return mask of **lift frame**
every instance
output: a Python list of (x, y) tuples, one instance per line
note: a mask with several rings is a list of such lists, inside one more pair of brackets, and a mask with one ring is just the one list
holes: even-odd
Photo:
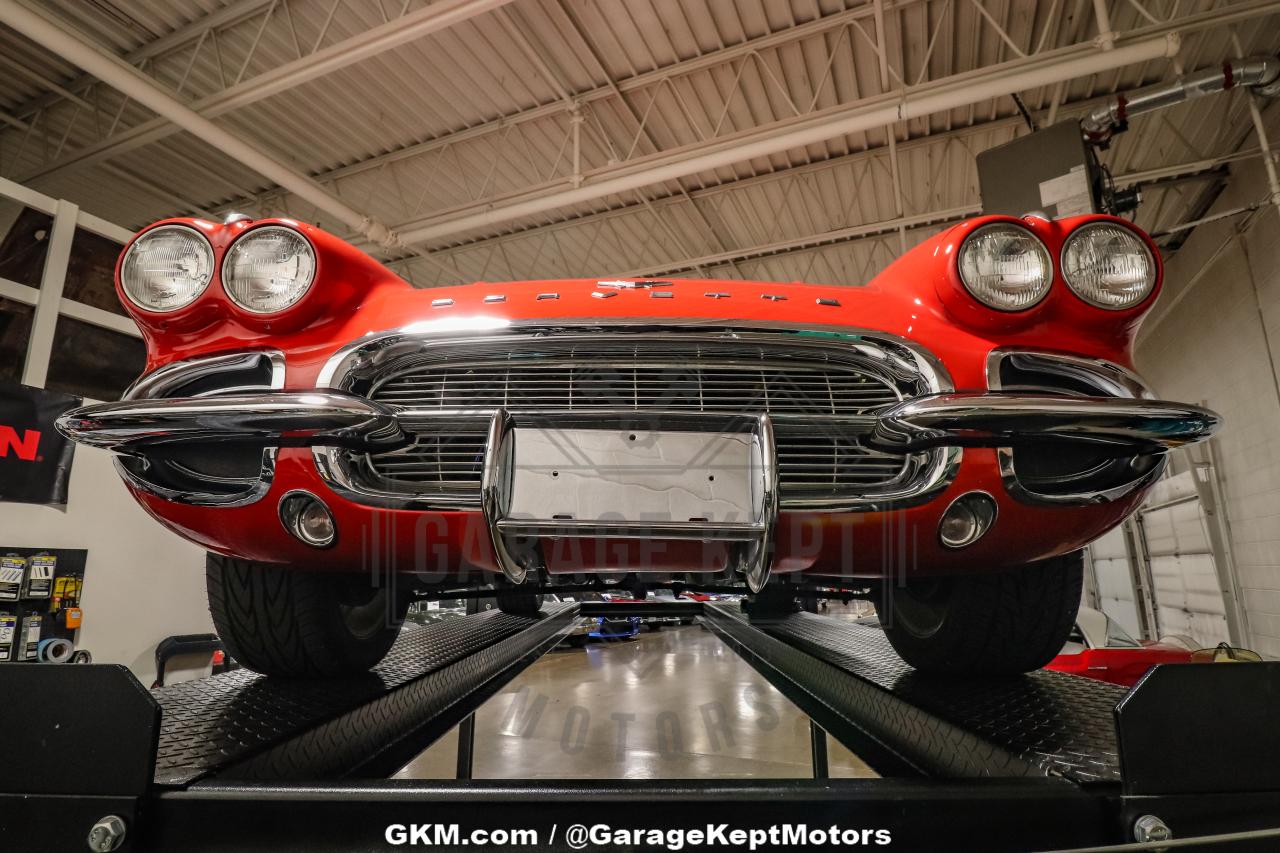
[[(0, 728), (8, 741), (0, 767), (0, 841), (7, 850), (83, 850), (93, 828), (114, 815), (125, 832), (116, 850), (315, 850), (392, 849), (383, 833), (394, 823), (537, 829), (541, 850), (573, 850), (565, 831), (572, 824), (695, 829), (720, 824), (748, 830), (787, 824), (890, 829), (897, 848), (1004, 851), (1076, 849), (1132, 842), (1139, 819), (1155, 814), (1180, 838), (1263, 830), (1280, 825), (1280, 728), (1271, 720), (1280, 699), (1280, 664), (1156, 667), (1132, 690), (1045, 670), (1013, 679), (949, 681), (921, 677), (896, 657), (879, 628), (809, 613), (748, 615), (736, 604), (657, 601), (625, 604), (592, 602), (547, 604), (536, 618), (486, 611), (425, 626), (407, 626), (386, 660), (364, 678), (309, 682), (270, 679), (242, 670), (147, 691), (121, 666), (0, 665)], [(577, 618), (603, 615), (696, 616), (813, 720), (813, 780), (498, 781), (471, 779), (475, 711), (515, 676), (562, 640)], [(387, 778), (456, 725), (459, 729), (457, 780), (425, 782)], [(826, 734), (864, 759), (882, 779), (827, 779)], [(1274, 849), (1273, 837), (1213, 849)]]

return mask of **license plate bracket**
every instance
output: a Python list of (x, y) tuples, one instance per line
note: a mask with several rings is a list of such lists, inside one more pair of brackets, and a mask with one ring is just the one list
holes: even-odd
[(644, 425), (631, 418), (557, 416), (553, 419), (518, 419), (499, 411), (491, 422), (482, 481), (483, 502), (499, 563), (509, 578), (524, 576), (529, 566), (512, 566), (512, 537), (615, 537), (737, 542), (735, 562), (753, 588), (767, 581), (777, 509), (777, 468), (772, 427), (767, 415), (726, 421), (722, 418), (668, 417)]

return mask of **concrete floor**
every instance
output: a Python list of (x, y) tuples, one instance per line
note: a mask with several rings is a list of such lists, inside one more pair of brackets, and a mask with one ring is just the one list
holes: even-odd
[[(477, 711), (473, 778), (635, 779), (744, 778), (801, 778), (811, 776), (808, 718), (709, 631), (697, 624), (642, 633), (635, 640), (592, 644), (585, 649), (557, 648), (539, 660)], [(427, 779), (453, 778), (458, 734), (455, 729), (401, 770), (396, 778)], [(867, 777), (876, 775), (861, 760), (827, 737), (831, 777)]]

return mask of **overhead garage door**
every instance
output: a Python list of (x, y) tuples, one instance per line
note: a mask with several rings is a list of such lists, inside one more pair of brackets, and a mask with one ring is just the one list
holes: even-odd
[(1227, 606), (1235, 596), (1223, 518), (1212, 509), (1216, 505), (1212, 465), (1206, 460), (1195, 461), (1185, 453), (1176, 453), (1170, 469), (1178, 472), (1159, 480), (1140, 509), (1116, 529), (1090, 546), (1091, 583), (1088, 590), (1093, 603), (1134, 634), (1146, 639), (1183, 634), (1201, 648), (1223, 642), (1243, 643), (1238, 634), (1233, 638)]

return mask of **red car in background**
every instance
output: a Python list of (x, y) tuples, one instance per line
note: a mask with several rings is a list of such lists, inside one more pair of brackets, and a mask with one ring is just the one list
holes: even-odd
[(1075, 625), (1061, 653), (1047, 665), (1047, 669), (1093, 678), (1128, 687), (1132, 686), (1152, 667), (1158, 664), (1191, 663), (1194, 650), (1175, 638), (1163, 638), (1158, 641), (1141, 642), (1129, 636), (1118, 623), (1099, 610), (1081, 606)]

